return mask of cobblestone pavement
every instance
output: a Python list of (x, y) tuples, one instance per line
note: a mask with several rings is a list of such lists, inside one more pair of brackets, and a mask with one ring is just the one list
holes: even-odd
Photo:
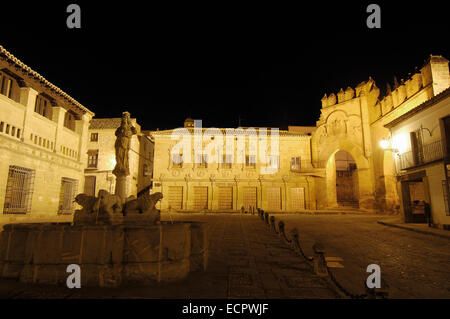
[(287, 234), (295, 226), (299, 231), (301, 244), (308, 253), (312, 254), (312, 244), (317, 241), (323, 243), (327, 251), (326, 255), (344, 258), (343, 269), (334, 268), (333, 272), (344, 287), (354, 293), (364, 293), (364, 283), (368, 275), (365, 268), (372, 263), (380, 265), (382, 277), (390, 287), (389, 292), (389, 298), (450, 298), (450, 240), (430, 235), (417, 233), (402, 229), (384, 226), (377, 223), (378, 219), (382, 221), (388, 218), (374, 215), (368, 216), (336, 215), (320, 216), (302, 215), (274, 215), (277, 220), (284, 220)]
[(0, 280), (0, 297), (5, 298), (185, 298), (221, 298), (336, 298), (340, 296), (327, 281), (315, 275), (312, 269), (302, 258), (297, 255), (274, 234), (270, 232), (266, 226), (257, 215), (227, 214), (220, 214), (163, 214), (162, 220), (187, 220), (208, 222), (210, 226), (209, 231), (210, 239), (208, 268), (206, 272), (194, 273), (182, 282), (158, 284), (151, 287), (145, 286), (125, 287), (109, 289), (103, 288), (91, 288), (69, 289), (65, 287), (25, 285), (11, 280)]

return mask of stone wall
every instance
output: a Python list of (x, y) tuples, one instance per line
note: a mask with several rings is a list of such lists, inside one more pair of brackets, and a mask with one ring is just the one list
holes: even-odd
[(68, 264), (78, 264), (81, 269), (81, 286), (92, 286), (111, 287), (126, 284), (142, 284), (183, 279), (189, 272), (205, 270), (207, 265), (208, 247), (207, 223), (163, 223), (152, 226), (70, 226), (70, 224), (6, 224), (0, 238), (0, 277), (18, 279), (25, 283), (65, 284), (69, 274), (66, 271)]

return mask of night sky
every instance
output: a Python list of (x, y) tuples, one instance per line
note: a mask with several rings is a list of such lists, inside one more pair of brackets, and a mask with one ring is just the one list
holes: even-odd
[[(341, 88), (354, 87), (371, 76), (383, 92), (388, 81), (392, 84), (394, 75), (406, 79), (416, 66), (420, 68), (430, 53), (450, 58), (449, 23), (445, 2), (397, 2), (396, 6), (378, 1), (382, 15), (382, 29), (368, 29), (366, 25), (366, 6), (372, 2), (358, 1), (353, 3), (316, 1), (307, 6), (300, 0), (287, 5), (279, 2), (261, 2), (243, 6), (241, 2), (216, 1), (200, 4), (167, 2), (163, 7), (155, 1), (137, 2), (132, 1), (92, 3), (74, 0), (46, 4), (36, 1), (31, 4), (1, 3), (0, 44), (25, 63), (101, 117), (120, 117), (122, 110), (128, 110), (145, 129), (162, 129), (180, 127), (187, 116), (203, 120), (203, 126), (226, 127), (237, 127), (240, 116), (242, 126), (261, 126), (285, 128), (289, 125), (314, 125), (319, 116), (323, 93), (337, 93)], [(67, 29), (66, 24), (66, 8), (69, 3), (77, 3), (81, 6), (82, 29)]]

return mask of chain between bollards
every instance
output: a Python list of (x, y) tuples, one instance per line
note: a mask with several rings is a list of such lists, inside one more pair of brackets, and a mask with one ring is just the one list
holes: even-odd
[(285, 225), (283, 221), (278, 221), (278, 232), (277, 230), (274, 216), (269, 216), (269, 214), (258, 208), (258, 214), (265, 223), (276, 234), (283, 238), (285, 242), (289, 244), (294, 250), (299, 252), (301, 256), (305, 259), (307, 263), (313, 266), (316, 274), (322, 277), (329, 277), (330, 279), (343, 294), (352, 299), (386, 299), (388, 295), (387, 289), (371, 289), (366, 287), (366, 294), (353, 294), (343, 287), (338, 281), (329, 267), (326, 260), (325, 253), (325, 249), (324, 245), (320, 243), (316, 243), (312, 246), (315, 253), (315, 257), (309, 257), (305, 255), (300, 243), (298, 229), (296, 228), (291, 230), (291, 239), (288, 238), (285, 232)]

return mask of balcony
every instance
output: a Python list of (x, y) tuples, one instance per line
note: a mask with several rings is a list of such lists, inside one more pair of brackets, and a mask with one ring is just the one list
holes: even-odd
[(325, 168), (326, 166), (326, 161), (315, 161), (305, 160), (301, 160), (300, 165), (291, 163), (290, 167), (290, 171), (296, 173), (300, 173), (309, 171), (314, 170), (320, 168)]
[(443, 154), (442, 143), (440, 139), (430, 143), (425, 144), (420, 147), (415, 151), (408, 151), (397, 155), (395, 162), (396, 164), (397, 172), (403, 170), (407, 170), (419, 166), (443, 159)]

